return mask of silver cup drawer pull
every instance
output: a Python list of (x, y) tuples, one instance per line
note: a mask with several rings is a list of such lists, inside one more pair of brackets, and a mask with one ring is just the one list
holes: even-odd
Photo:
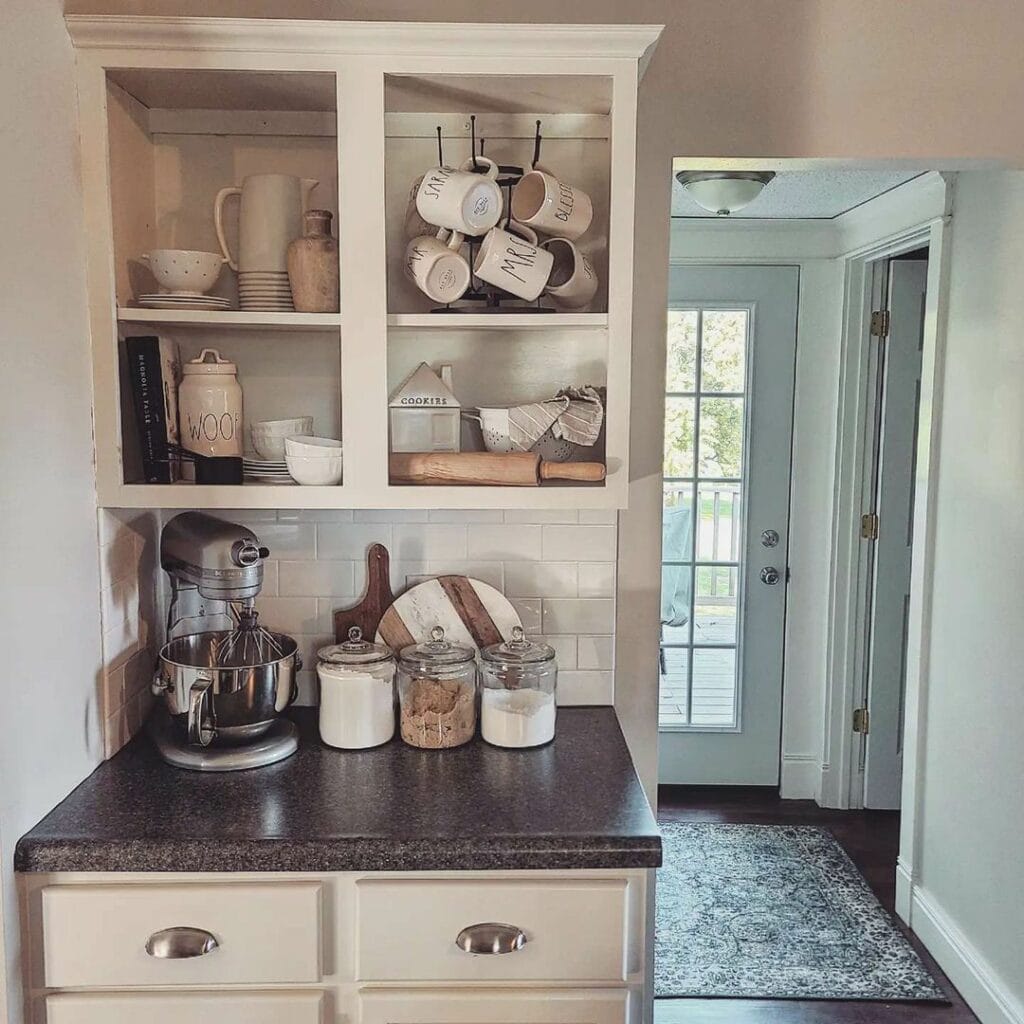
[(155, 958), (172, 960), (193, 958), (206, 955), (218, 948), (219, 944), (215, 936), (207, 930), (184, 926), (178, 926), (157, 931), (150, 936), (146, 943), (146, 953)]
[(520, 928), (513, 925), (491, 922), (485, 922), (466, 927), (457, 936), (456, 943), (459, 948), (468, 953), (478, 955), (507, 954), (522, 949), (528, 940), (525, 934)]

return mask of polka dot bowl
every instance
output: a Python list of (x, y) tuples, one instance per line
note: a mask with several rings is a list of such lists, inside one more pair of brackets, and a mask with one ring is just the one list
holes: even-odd
[(140, 256), (141, 261), (147, 264), (159, 284), (173, 294), (199, 296), (209, 291), (216, 282), (226, 260), (221, 254), (201, 251), (166, 249), (154, 249)]

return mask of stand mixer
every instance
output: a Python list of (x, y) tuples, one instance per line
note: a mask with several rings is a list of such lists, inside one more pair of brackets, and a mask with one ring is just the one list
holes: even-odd
[[(260, 766), (284, 759), (297, 749), (297, 732), (293, 724), (279, 715), (296, 698), (296, 675), (301, 666), (295, 639), (262, 627), (254, 603), (263, 583), (263, 563), (270, 553), (247, 528), (194, 511), (174, 516), (162, 529), (160, 548), (161, 565), (170, 577), (172, 594), (167, 617), (167, 641), (160, 653), (154, 692), (163, 698), (169, 715), (153, 715), (152, 731), (161, 755), (173, 765), (199, 770), (227, 771)], [(220, 604), (214, 614), (232, 616), (234, 629), (189, 632), (189, 625), (208, 616), (204, 601)], [(185, 606), (191, 604), (193, 615), (185, 614)]]

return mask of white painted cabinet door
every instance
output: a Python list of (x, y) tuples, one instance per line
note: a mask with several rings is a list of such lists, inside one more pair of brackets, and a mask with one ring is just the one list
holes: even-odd
[(630, 993), (625, 990), (541, 990), (525, 992), (496, 989), (448, 990), (407, 990), (362, 991), (359, 1000), (359, 1024), (480, 1024), (483, 1020), (490, 1024), (624, 1024), (629, 1019)]
[(323, 992), (234, 992), (177, 994), (169, 993), (133, 993), (114, 992), (101, 994), (59, 994), (46, 998), (46, 1024), (178, 1024), (321, 1024), (323, 1017)]

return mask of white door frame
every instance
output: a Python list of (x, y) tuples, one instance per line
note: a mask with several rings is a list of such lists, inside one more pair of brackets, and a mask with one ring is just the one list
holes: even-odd
[(927, 683), (926, 640), (930, 625), (930, 594), (933, 569), (934, 519), (938, 431), (941, 418), (942, 382), (952, 188), (945, 188), (942, 208), (930, 219), (847, 254), (833, 523), (833, 562), (830, 595), (829, 684), (826, 699), (825, 742), (822, 771), (821, 804), (836, 807), (860, 807), (863, 802), (863, 779), (859, 769), (851, 716), (860, 696), (860, 680), (863, 669), (864, 600), (868, 582), (859, 531), (865, 468), (865, 422), (869, 407), (868, 383), (869, 324), (872, 302), (872, 266), (874, 262), (927, 245), (930, 253), (923, 339), (921, 388), (909, 609), (901, 837), (897, 884), (897, 912), (909, 923), (910, 895), (918, 845), (924, 696)]

